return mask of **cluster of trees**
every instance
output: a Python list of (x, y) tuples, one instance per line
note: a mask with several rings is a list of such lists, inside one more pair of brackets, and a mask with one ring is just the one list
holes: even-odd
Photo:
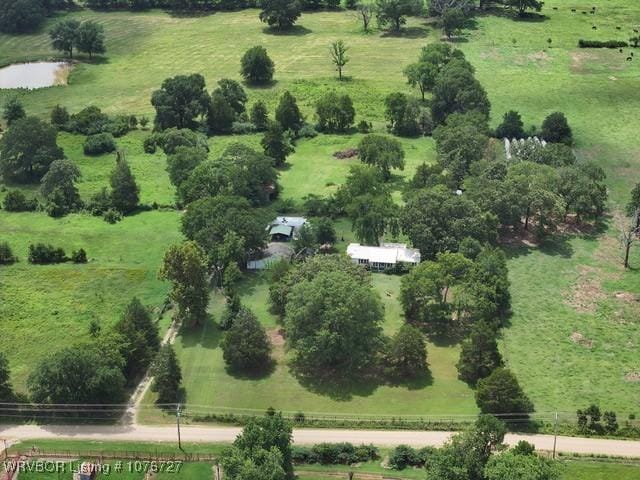
[(53, 264), (71, 261), (76, 264), (87, 263), (87, 255), (85, 250), (81, 248), (79, 250), (73, 251), (71, 257), (67, 257), (65, 251), (61, 248), (57, 248), (49, 244), (39, 243), (34, 244), (30, 244), (28, 248), (28, 259), (29, 263), (42, 265), (47, 264)]
[[(0, 142), (0, 173), (5, 181), (17, 184), (27, 184), (40, 183), (39, 195), (43, 202), (28, 199), (19, 191), (10, 192), (4, 202), (4, 208), (8, 211), (28, 211), (40, 208), (53, 217), (60, 217), (72, 212), (78, 211), (85, 206), (80, 197), (76, 184), (80, 176), (80, 171), (75, 163), (65, 158), (63, 150), (57, 145), (57, 128), (34, 117), (25, 116), (13, 120)], [(111, 209), (110, 219), (115, 214), (123, 215), (131, 212), (137, 208), (139, 200), (139, 190), (134, 177), (123, 155), (118, 153), (115, 167), (110, 178), (112, 190), (102, 189), (86, 206), (88, 210), (101, 215)], [(93, 131), (97, 124), (106, 121), (98, 109), (89, 107), (78, 114), (71, 116), (65, 124), (83, 132)], [(59, 106), (58, 112), (64, 110)]]
[(146, 116), (139, 119), (134, 115), (120, 115), (111, 117), (101, 111), (101, 109), (95, 106), (89, 106), (74, 114), (70, 114), (66, 108), (57, 104), (52, 110), (50, 116), (50, 123), (59, 130), (85, 135), (89, 137), (99, 134), (107, 134), (112, 141), (114, 137), (118, 138), (124, 136), (139, 125), (145, 128), (148, 123)]
[(178, 399), (181, 373), (171, 346), (161, 347), (157, 323), (152, 319), (148, 310), (137, 298), (133, 298), (113, 328), (104, 329), (95, 321), (89, 327), (89, 336), (76, 344), (46, 356), (36, 367), (28, 378), (27, 383), (31, 400), (37, 403), (66, 404), (105, 404), (104, 416), (114, 415), (117, 411), (107, 405), (122, 403), (126, 397), (126, 387), (134, 384), (151, 367), (156, 379), (153, 387), (159, 394), (159, 403), (175, 403)]
[(311, 446), (313, 447), (297, 446), (293, 447), (292, 453), (293, 463), (298, 464), (344, 465), (350, 465), (377, 460), (381, 457), (380, 456), (377, 448), (371, 444), (367, 445), (364, 444), (356, 446), (348, 442), (340, 443), (322, 443)]
[(382, 333), (383, 307), (379, 297), (372, 287), (369, 273), (361, 267), (352, 263), (347, 257), (336, 255), (324, 255), (312, 257), (280, 273), (270, 288), (270, 302), (272, 311), (282, 317), (288, 346), (293, 353), (293, 365), (299, 375), (318, 381), (324, 379), (345, 379), (382, 370), (389, 371), (395, 379), (416, 378), (426, 373), (426, 345), (421, 333), (412, 327), (402, 328), (393, 338), (385, 338)]
[(611, 435), (615, 434), (618, 430), (619, 426), (616, 413), (613, 411), (606, 411), (602, 413), (599, 406), (594, 403), (585, 409), (577, 409), (576, 414), (578, 428), (582, 434), (586, 433), (600, 435), (608, 434)]
[(74, 19), (67, 19), (59, 22), (54, 25), (49, 32), (52, 46), (54, 49), (64, 53), (72, 59), (74, 49), (87, 54), (92, 58), (94, 54), (101, 54), (106, 52), (104, 29), (102, 25), (94, 21), (90, 20), (81, 22)]
[(525, 478), (533, 480), (558, 480), (562, 473), (557, 464), (551, 460), (537, 455), (532, 445), (522, 442), (512, 449), (506, 450), (503, 441), (506, 431), (505, 424), (491, 415), (481, 415), (472, 430), (454, 435), (443, 447), (436, 449), (425, 458), (426, 480), (455, 480), (459, 479), (482, 480), (496, 480), (508, 478)]
[[(164, 81), (160, 90), (153, 93), (151, 102), (156, 109), (155, 126), (157, 133), (145, 140), (145, 151), (152, 153), (159, 144), (167, 154), (174, 154), (174, 149), (179, 145), (191, 146), (206, 150), (206, 139), (201, 138), (197, 141), (184, 131), (206, 129), (210, 134), (231, 133), (247, 133), (257, 131), (265, 131), (260, 144), (274, 166), (278, 167), (284, 164), (288, 155), (294, 151), (293, 140), (300, 135), (305, 123), (295, 97), (285, 90), (275, 110), (275, 120), (271, 120), (265, 103), (257, 100), (248, 113), (246, 109), (247, 96), (242, 86), (234, 80), (223, 79), (218, 82), (218, 87), (209, 96), (203, 76), (196, 74), (187, 76), (177, 76)], [(325, 129), (329, 131), (342, 131), (352, 125), (355, 113), (349, 97), (340, 97), (337, 105), (323, 103), (324, 107), (319, 106), (319, 116)], [(247, 69), (248, 82), (263, 81), (254, 67)], [(263, 183), (274, 187), (269, 196), (277, 197), (277, 186), (273, 180)], [(249, 52), (263, 51), (262, 47), (254, 47)], [(326, 99), (332, 101), (333, 97)]]
[[(235, 133), (247, 133), (253, 131), (262, 131), (268, 128), (268, 112), (264, 103), (258, 100), (248, 113), (246, 106), (247, 96), (242, 86), (235, 80), (223, 79), (218, 82), (218, 87), (209, 94), (206, 90), (205, 80), (199, 73), (190, 75), (181, 75), (166, 79), (159, 90), (153, 93), (151, 102), (156, 109), (155, 130), (161, 132), (171, 128), (196, 130), (205, 128), (210, 134)], [(254, 47), (248, 51), (243, 58), (243, 66), (242, 73), (249, 84), (269, 82), (273, 74), (273, 64), (262, 47)]]
[(482, 247), (476, 240), (464, 239), (462, 249), (465, 253), (442, 252), (437, 254), (435, 260), (422, 262), (402, 278), (400, 298), (407, 321), (423, 326), (434, 336), (445, 336), (455, 332), (467, 333), (471, 326), (479, 322), (487, 322), (499, 327), (501, 317), (507, 313), (510, 300), (508, 274), (505, 257), (501, 250), (490, 247)]
[(75, 4), (73, 0), (0, 0), (0, 32), (9, 33), (24, 33), (33, 31), (39, 27), (44, 21), (46, 17), (52, 14), (57, 10), (72, 8)]
[(230, 448), (226, 449), (222, 456), (221, 465), (225, 473), (225, 477), (231, 480), (291, 480), (295, 478), (292, 459), (292, 428), (289, 422), (284, 419), (281, 414), (270, 409), (263, 418), (251, 418)]
[(109, 178), (111, 188), (104, 187), (90, 198), (85, 208), (94, 215), (103, 217), (103, 219), (109, 223), (115, 223), (122, 219), (122, 216), (133, 212), (139, 207), (139, 199), (140, 189), (128, 163), (123, 153), (119, 151), (116, 154), (116, 162)]
[(338, 190), (332, 203), (336, 213), (344, 213), (351, 219), (353, 232), (358, 240), (363, 244), (378, 245), (386, 233), (391, 233), (394, 237), (399, 233), (398, 209), (391, 195), (391, 190), (385, 181), (380, 166), (364, 165), (352, 166), (345, 182)]
[(10, 265), (18, 261), (17, 257), (13, 254), (13, 250), (7, 241), (2, 241), (0, 244), (0, 265)]

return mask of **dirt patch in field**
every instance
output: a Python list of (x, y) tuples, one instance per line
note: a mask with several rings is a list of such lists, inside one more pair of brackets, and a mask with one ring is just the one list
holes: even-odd
[(359, 152), (359, 150), (355, 148), (347, 148), (349, 149), (342, 150), (334, 153), (333, 156), (338, 159), (348, 159), (353, 158), (358, 156)]
[(591, 340), (587, 338), (582, 334), (578, 332), (573, 332), (570, 336), (570, 340), (574, 343), (578, 344), (587, 348), (592, 348), (593, 344), (593, 340)]
[(625, 381), (635, 383), (640, 382), (640, 371), (634, 371), (636, 372), (631, 372), (627, 373), (624, 377)]
[(550, 59), (549, 55), (545, 52), (543, 51), (539, 51), (541, 52), (537, 52), (530, 54), (527, 55), (527, 59), (531, 61), (540, 62), (545, 62), (549, 60), (551, 60)]
[(282, 329), (274, 329), (267, 332), (271, 343), (274, 347), (283, 347), (285, 344), (285, 340)]
[(573, 286), (570, 292), (565, 299), (565, 303), (581, 313), (594, 313), (597, 309), (598, 303), (606, 297), (606, 294), (604, 293), (599, 279), (594, 277), (599, 273), (598, 269), (588, 266), (581, 266), (579, 269), (579, 277), (577, 281)]
[(638, 297), (634, 294), (629, 292), (619, 291), (621, 292), (616, 292), (614, 293), (614, 297), (619, 300), (622, 301), (632, 304), (636, 304), (638, 301)]
[(594, 234), (596, 230), (596, 226), (591, 222), (587, 222), (583, 221), (578, 223), (576, 214), (570, 214), (566, 216), (566, 217), (564, 222), (558, 225), (558, 233), (588, 235)]
[(625, 62), (626, 54), (619, 53), (618, 49), (600, 49), (588, 51), (584, 50), (571, 52), (571, 62), (570, 69), (572, 73), (586, 74), (596, 73), (605, 70), (620, 71), (626, 68)]
[(480, 58), (484, 60), (502, 60), (503, 56), (500, 54), (498, 49), (496, 48), (492, 48), (479, 54)]
[(283, 333), (285, 332), (281, 329), (276, 328), (267, 331), (268, 337), (273, 349), (272, 351), (272, 355), (275, 360), (278, 361), (282, 360), (285, 356), (285, 339)]

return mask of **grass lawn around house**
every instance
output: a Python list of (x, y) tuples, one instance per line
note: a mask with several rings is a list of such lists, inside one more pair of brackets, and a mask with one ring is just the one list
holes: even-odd
[[(322, 414), (407, 415), (472, 414), (477, 411), (471, 389), (458, 379), (455, 366), (459, 353), (458, 346), (437, 346), (429, 343), (427, 347), (430, 377), (405, 385), (378, 385), (366, 383), (344, 390), (318, 393), (306, 388), (292, 375), (287, 366), (287, 358), (276, 317), (268, 312), (268, 285), (264, 273), (250, 276), (242, 286), (242, 303), (254, 311), (276, 345), (273, 356), (277, 363), (274, 370), (267, 375), (256, 378), (234, 376), (227, 373), (219, 344), (222, 333), (212, 321), (199, 329), (183, 331), (176, 341), (176, 351), (183, 369), (184, 384), (187, 396), (186, 401), (191, 413), (204, 415), (208, 412), (233, 412), (262, 414), (269, 406), (291, 413)], [(402, 324), (401, 311), (398, 299), (400, 277), (374, 273), (373, 282), (385, 305), (385, 319), (383, 327), (386, 334), (393, 334)], [(155, 410), (144, 407), (140, 414), (140, 420), (149, 422), (168, 421), (170, 417), (166, 417)], [(210, 308), (214, 318), (219, 318), (224, 306), (222, 295), (214, 295)], [(144, 405), (150, 405), (156, 397), (150, 391), (145, 398)]]
[[(248, 89), (249, 100), (265, 99), (272, 114), (281, 92), (290, 90), (311, 122), (315, 102), (327, 88), (346, 92), (353, 98), (358, 120), (372, 120), (377, 131), (385, 129), (383, 98), (392, 91), (411, 92), (401, 72), (425, 43), (436, 41), (442, 34), (422, 19), (410, 19), (405, 35), (362, 34), (356, 19), (350, 12), (321, 12), (302, 15), (295, 35), (274, 35), (265, 31), (254, 10), (178, 19), (160, 11), (138, 13), (80, 11), (52, 18), (39, 33), (19, 36), (0, 35), (0, 64), (54, 57), (46, 30), (57, 20), (68, 17), (97, 20), (106, 27), (108, 53), (105, 61), (76, 65), (68, 86), (18, 92), (0, 91), (0, 102), (17, 93), (29, 113), (46, 117), (53, 106), (60, 103), (73, 112), (93, 103), (109, 113), (153, 115), (149, 98), (165, 77), (197, 71), (205, 76), (209, 90), (223, 77), (238, 79), (239, 58), (248, 47), (262, 43), (276, 63), (276, 84), (270, 89)], [(602, 233), (561, 239), (539, 248), (522, 245), (508, 247), (513, 315), (500, 343), (503, 355), (539, 411), (574, 411), (593, 402), (617, 411), (621, 420), (640, 408), (635, 372), (640, 372), (638, 350), (640, 274), (622, 270), (615, 218)], [(640, 60), (625, 61), (630, 49), (577, 49), (577, 39), (628, 40), (633, 18), (640, 16), (640, 6), (629, 0), (596, 0), (597, 15), (581, 15), (584, 5), (574, 0), (547, 0), (544, 21), (520, 21), (483, 14), (456, 44), (472, 63), (492, 102), (492, 126), (496, 126), (506, 110), (518, 109), (527, 125), (539, 125), (548, 113), (563, 110), (573, 128), (578, 157), (595, 161), (606, 170), (613, 214), (624, 204), (640, 167), (636, 132)], [(177, 212), (146, 212), (112, 227), (98, 218), (76, 215), (56, 221), (41, 214), (0, 214), (0, 239), (8, 239), (23, 262), (0, 270), (0, 332), (17, 348), (8, 352), (15, 385), (23, 392), (25, 377), (44, 353), (38, 346), (45, 343), (57, 349), (84, 334), (91, 317), (112, 324), (133, 293), (149, 305), (159, 305), (168, 288), (154, 277), (166, 246), (180, 239)], [(261, 379), (235, 379), (225, 373), (218, 344), (220, 334), (211, 324), (197, 332), (187, 332), (177, 340), (189, 403), (247, 408), (370, 413), (474, 413), (472, 391), (456, 380), (457, 349), (429, 346), (429, 361), (434, 383), (419, 390), (383, 386), (358, 392), (350, 401), (340, 401), (305, 390), (284, 368), (285, 355), (271, 376)], [(338, 160), (331, 156), (338, 150), (356, 145), (361, 135), (320, 136), (299, 142), (281, 175), (282, 197), (298, 201), (310, 193), (322, 195), (334, 192), (355, 160)], [(174, 200), (162, 153), (146, 155), (141, 146), (147, 132), (137, 131), (117, 140), (141, 185), (143, 203), (171, 204)], [(84, 157), (81, 137), (61, 133), (60, 144), (81, 169), (80, 193), (86, 199), (107, 183), (114, 156)], [(82, 246), (95, 261), (85, 266), (66, 265), (33, 268), (23, 260), (28, 242), (45, 240), (69, 251)], [(397, 189), (419, 164), (436, 160), (432, 139), (402, 140), (407, 154), (407, 168), (396, 177)], [(249, 278), (243, 298), (268, 328), (276, 328), (275, 319), (267, 312), (265, 283)], [(385, 332), (392, 333), (402, 322), (390, 277), (374, 277), (387, 309)], [(339, 37), (350, 47), (346, 82), (336, 82), (327, 46)], [(258, 146), (260, 135), (215, 137), (210, 140), (213, 156), (235, 140)], [(220, 298), (211, 300), (214, 315), (221, 310)], [(339, 220), (339, 231), (348, 231), (349, 221)], [(640, 265), (640, 254), (634, 253), (631, 264)]]

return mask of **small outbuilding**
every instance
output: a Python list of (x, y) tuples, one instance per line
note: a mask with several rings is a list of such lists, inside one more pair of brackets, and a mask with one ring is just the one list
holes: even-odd
[(380, 246), (365, 246), (355, 243), (351, 243), (347, 248), (347, 254), (352, 260), (355, 263), (365, 266), (373, 271), (380, 272), (391, 270), (403, 266), (411, 266), (420, 263), (421, 259), (421, 255), (418, 249), (408, 248), (406, 244), (388, 243), (384, 243)]
[(306, 224), (307, 220), (303, 217), (294, 217), (278, 216), (275, 220), (268, 225), (267, 228), (271, 241), (278, 242), (284, 242), (293, 240), (298, 237), (298, 233), (301, 227)]

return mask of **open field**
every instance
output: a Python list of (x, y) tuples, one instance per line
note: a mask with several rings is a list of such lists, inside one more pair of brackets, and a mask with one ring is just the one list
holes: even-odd
[[(314, 102), (326, 88), (335, 88), (351, 95), (360, 119), (372, 120), (377, 130), (384, 129), (383, 96), (394, 90), (409, 92), (401, 70), (415, 58), (421, 46), (441, 37), (425, 20), (412, 19), (404, 36), (362, 35), (356, 19), (348, 12), (304, 14), (295, 35), (273, 35), (264, 31), (254, 10), (178, 19), (162, 12), (136, 13), (75, 12), (69, 16), (94, 19), (106, 25), (108, 54), (105, 61), (75, 67), (68, 86), (18, 93), (28, 112), (45, 116), (58, 102), (74, 112), (92, 103), (111, 113), (152, 114), (149, 97), (165, 78), (180, 73), (201, 72), (210, 87), (221, 77), (238, 78), (239, 57), (250, 46), (263, 43), (276, 63), (276, 85), (269, 89), (248, 89), (250, 100), (264, 99), (272, 112), (281, 91), (291, 90), (310, 119)], [(572, 411), (593, 402), (625, 414), (639, 411), (640, 387), (632, 373), (640, 372), (639, 273), (622, 271), (614, 216), (600, 233), (567, 236), (538, 248), (519, 243), (508, 247), (514, 313), (501, 341), (502, 352), (539, 411)], [(478, 17), (475, 26), (457, 44), (473, 63), (493, 105), (492, 124), (496, 126), (505, 110), (517, 109), (527, 124), (539, 124), (550, 111), (564, 111), (573, 127), (579, 157), (594, 160), (607, 170), (612, 213), (622, 206), (640, 167), (637, 133), (639, 59), (629, 62), (616, 50), (578, 50), (577, 39), (627, 39), (631, 20), (640, 16), (640, 6), (628, 0), (596, 0), (598, 15), (580, 15), (581, 1), (550, 0), (545, 4), (546, 21), (524, 22), (490, 15)], [(25, 377), (43, 353), (43, 342), (56, 348), (83, 334), (92, 317), (111, 324), (132, 294), (157, 307), (168, 289), (154, 277), (165, 246), (179, 239), (177, 212), (143, 212), (113, 227), (96, 218), (76, 215), (57, 221), (40, 214), (0, 214), (0, 239), (7, 239), (24, 261), (0, 271), (0, 331), (13, 347), (8, 353), (16, 386), (23, 391)], [(382, 386), (356, 391), (347, 402), (303, 388), (287, 371), (283, 352), (276, 370), (266, 378), (242, 379), (229, 376), (224, 370), (217, 328), (211, 323), (199, 331), (185, 332), (177, 341), (189, 403), (207, 406), (325, 412), (447, 414), (476, 412), (471, 391), (456, 379), (457, 348), (429, 346), (429, 361), (434, 383), (416, 388)], [(298, 200), (310, 193), (332, 193), (355, 160), (337, 160), (330, 155), (357, 142), (358, 136), (322, 136), (300, 142), (281, 176), (284, 197)], [(165, 173), (163, 154), (145, 155), (140, 147), (146, 132), (136, 131), (118, 140), (141, 183), (143, 203), (171, 204), (175, 196)], [(84, 199), (106, 184), (114, 157), (88, 158), (81, 154), (81, 138), (65, 134), (59, 139), (68, 156), (78, 163), (84, 175), (79, 187)], [(30, 267), (24, 260), (27, 243), (42, 240), (71, 249), (83, 246), (94, 261), (85, 266)], [(14, 37), (0, 35), (0, 65), (20, 60), (55, 57), (44, 33)], [(375, 283), (387, 305), (385, 329), (392, 333), (402, 322), (396, 298), (398, 278), (375, 275)], [(436, 160), (432, 139), (403, 140), (408, 164), (402, 178), (409, 177), (420, 162)], [(351, 49), (346, 82), (335, 82), (327, 53), (329, 42), (341, 37)], [(267, 312), (265, 283), (248, 278), (243, 299), (272, 330), (276, 320)], [(236, 139), (257, 146), (258, 135), (217, 137), (210, 140), (213, 156)], [(220, 297), (214, 297), (211, 308), (215, 317), (221, 311)], [(0, 90), (0, 103), (9, 95)], [(638, 252), (631, 262), (640, 265)]]

